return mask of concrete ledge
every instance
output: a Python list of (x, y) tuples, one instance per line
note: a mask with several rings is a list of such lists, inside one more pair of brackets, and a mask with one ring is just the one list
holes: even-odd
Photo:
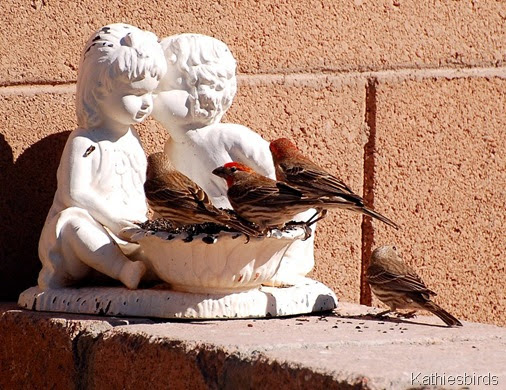
[(115, 389), (218, 388), (222, 389), (253, 388), (397, 389), (412, 388), (448, 388), (455, 384), (460, 388), (487, 388), (486, 383), (497, 383), (499, 388), (506, 386), (506, 328), (466, 322), (462, 328), (445, 328), (436, 317), (420, 316), (412, 320), (387, 319), (379, 320), (370, 315), (371, 308), (343, 303), (338, 311), (321, 316), (305, 316), (268, 320), (186, 321), (156, 322), (152, 320), (33, 312), (22, 310), (11, 304), (0, 305), (0, 389), (46, 388), (63, 389)]

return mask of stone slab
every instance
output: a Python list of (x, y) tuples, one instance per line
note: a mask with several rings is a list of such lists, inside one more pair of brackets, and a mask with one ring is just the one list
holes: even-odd
[[(0, 387), (12, 389), (33, 388), (112, 388), (139, 389), (149, 383), (152, 390), (169, 388), (224, 389), (248, 388), (313, 389), (391, 389), (505, 388), (506, 383), (506, 328), (463, 321), (463, 327), (446, 328), (437, 317), (420, 316), (407, 320), (391, 317), (379, 319), (374, 316), (378, 309), (340, 302), (339, 308), (330, 313), (279, 318), (196, 321), (135, 319), (62, 313), (45, 313), (15, 309), (12, 305), (0, 304), (0, 368), (5, 375), (0, 375)], [(498, 384), (489, 387), (485, 381)]]
[[(77, 388), (80, 380), (80, 355), (77, 351), (89, 340), (95, 340), (102, 332), (112, 329), (112, 324), (96, 317), (65, 318), (59, 317), (53, 313), (37, 313), (37, 315), (26, 315), (26, 311), (16, 310), (11, 305), (0, 303), (0, 312), (0, 389), (18, 390), (31, 389), (59, 389), (63, 390)], [(129, 323), (122, 320), (122, 324)], [(4, 311), (5, 305), (8, 310)]]
[(158, 288), (131, 290), (121, 287), (90, 287), (41, 290), (37, 287), (33, 287), (20, 294), (18, 305), (29, 310), (135, 317), (179, 318), (188, 319), (245, 318), (274, 317), (333, 310), (337, 305), (337, 299), (334, 292), (321, 283), (307, 278), (296, 285), (284, 288), (263, 286), (258, 289), (229, 294), (204, 294), (181, 292)]
[[(187, 353), (193, 353), (204, 362), (217, 350), (225, 353), (214, 367), (220, 375), (215, 378), (219, 388), (250, 387), (259, 388), (327, 388), (321, 384), (327, 380), (333, 388), (387, 389), (427, 388), (434, 383), (434, 388), (448, 388), (452, 380), (468, 381), (464, 384), (472, 389), (483, 389), (483, 379), (498, 381), (500, 388), (506, 384), (506, 328), (467, 322), (461, 328), (446, 328), (437, 317), (420, 316), (410, 320), (401, 320), (394, 317), (380, 320), (371, 315), (376, 310), (362, 306), (342, 304), (333, 314), (266, 320), (210, 321), (202, 323), (170, 323), (116, 327), (97, 348), (96, 358), (106, 365), (104, 357), (110, 355), (106, 348), (113, 348), (113, 344), (127, 344), (135, 335), (144, 334), (143, 349), (149, 343), (156, 349), (162, 342), (185, 347)], [(133, 362), (127, 352), (114, 367), (130, 367)], [(101, 364), (95, 380), (105, 379), (111, 370)], [(219, 378), (230, 378), (230, 384)]]

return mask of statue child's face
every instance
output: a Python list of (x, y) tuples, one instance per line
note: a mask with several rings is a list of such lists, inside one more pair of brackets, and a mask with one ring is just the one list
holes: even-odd
[(100, 103), (100, 107), (103, 114), (110, 121), (125, 125), (130, 125), (142, 122), (145, 119), (151, 114), (153, 107), (153, 102), (152, 93), (158, 85), (159, 81), (158, 79), (148, 74), (143, 79), (131, 82), (124, 82), (117, 79), (112, 85), (112, 91), (101, 99)]

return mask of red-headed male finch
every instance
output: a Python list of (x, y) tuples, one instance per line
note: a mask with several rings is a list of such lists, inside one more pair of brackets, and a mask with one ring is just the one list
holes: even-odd
[(316, 209), (321, 213), (323, 209), (325, 210), (319, 219), (323, 218), (326, 213), (326, 209), (335, 208), (345, 209), (362, 213), (377, 219), (397, 229), (400, 228), (394, 222), (382, 215), (366, 207), (361, 197), (353, 192), (346, 184), (333, 175), (327, 172), (303, 155), (291, 141), (286, 138), (280, 138), (270, 142), (270, 149), (273, 159), (275, 167), (277, 180), (283, 181), (298, 189), (305, 195), (309, 197), (318, 197), (324, 205)]
[(415, 271), (401, 260), (395, 246), (383, 246), (375, 249), (372, 254), (370, 264), (366, 273), (367, 280), (373, 292), (379, 300), (386, 304), (390, 309), (378, 314), (380, 316), (392, 311), (399, 309), (408, 309), (415, 310), (407, 315), (413, 315), (416, 310), (426, 310), (436, 315), (449, 326), (462, 326), (461, 322), (456, 318), (447, 312), (435, 303), (431, 301), (431, 296), (436, 295), (436, 293), (428, 289), (425, 284)]
[(163, 152), (157, 152), (148, 157), (147, 176), (144, 188), (148, 204), (156, 214), (171, 221), (176, 227), (211, 222), (226, 226), (249, 236), (258, 236), (259, 232), (252, 227), (248, 226), (233, 216), (217, 208), (212, 204), (204, 190), (189, 178), (174, 168), (167, 155)]
[[(227, 196), (234, 210), (243, 218), (258, 225), (260, 231), (265, 232), (271, 228), (282, 228), (288, 222), (292, 221), (294, 216), (313, 207), (316, 200), (305, 197), (300, 191), (283, 182), (270, 179), (257, 173), (250, 168), (238, 162), (230, 162), (221, 167), (216, 168), (212, 173), (226, 180), (228, 187)], [(306, 228), (306, 239), (308, 233)]]

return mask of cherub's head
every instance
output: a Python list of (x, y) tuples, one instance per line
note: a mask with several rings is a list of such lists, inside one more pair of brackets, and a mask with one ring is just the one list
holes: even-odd
[(226, 44), (212, 37), (199, 34), (182, 34), (164, 38), (161, 43), (167, 62), (168, 71), (158, 86), (153, 117), (166, 125), (177, 121), (179, 125), (207, 125), (218, 122), (232, 103), (237, 89), (236, 74), (236, 62)]
[(118, 23), (105, 26), (100, 29), (90, 37), (81, 56), (77, 84), (76, 109), (79, 127), (86, 128), (93, 128), (101, 125), (106, 115), (114, 115), (114, 119), (126, 124), (140, 123), (152, 111), (152, 99), (151, 94), (156, 87), (166, 71), (166, 63), (163, 52), (156, 35), (127, 24)]

